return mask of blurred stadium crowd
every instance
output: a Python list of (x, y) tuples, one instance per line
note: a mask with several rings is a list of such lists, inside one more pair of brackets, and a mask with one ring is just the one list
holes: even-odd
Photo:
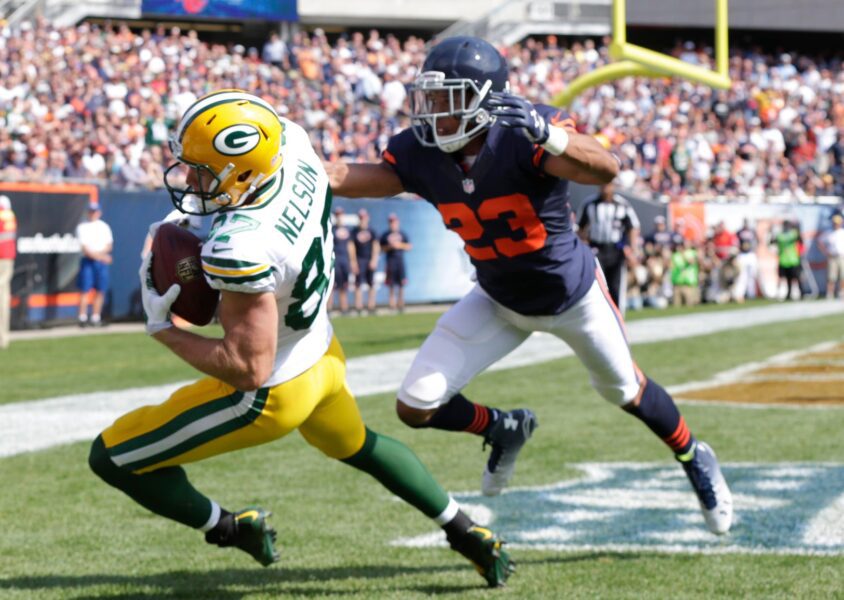
[[(174, 122), (196, 98), (214, 89), (243, 88), (269, 99), (286, 116), (308, 127), (317, 150), (330, 160), (375, 160), (391, 134), (407, 126), (407, 89), (424, 57), (425, 40), (413, 36), (403, 41), (375, 30), (330, 41), (323, 31), (296, 34), (288, 43), (274, 35), (260, 48), (205, 43), (193, 32), (175, 28), (135, 33), (124, 27), (99, 27), (87, 24), (61, 29), (42, 21), (0, 30), (0, 179), (46, 181), (83, 180), (127, 188), (154, 188), (162, 186), (162, 166), (172, 161), (166, 142)], [(643, 197), (667, 200), (726, 198), (756, 202), (774, 198), (793, 202), (816, 196), (844, 194), (844, 75), (840, 58), (766, 54), (755, 48), (734, 52), (730, 60), (733, 89), (724, 92), (678, 80), (625, 79), (589, 90), (571, 107), (580, 129), (596, 135), (624, 161), (619, 186)], [(512, 64), (511, 84), (515, 92), (537, 102), (547, 102), (573, 78), (609, 62), (607, 47), (589, 41), (567, 45), (551, 35), (502, 49)], [(711, 51), (688, 42), (673, 49), (673, 55), (704, 67), (712, 65)]]
[[(738, 231), (732, 231), (722, 222), (716, 224), (699, 243), (687, 238), (678, 230), (671, 231), (662, 215), (655, 220), (656, 230), (647, 236), (636, 241), (634, 253), (627, 262), (626, 291), (626, 309), (637, 310), (645, 307), (665, 308), (671, 303), (675, 306), (709, 303), (721, 304), (731, 302), (742, 303), (749, 299), (767, 297), (783, 300), (802, 300), (806, 289), (811, 288), (806, 278), (812, 275), (802, 271), (803, 260), (809, 240), (804, 237), (796, 220), (783, 222), (771, 234), (769, 239), (759, 239), (752, 224), (747, 219)], [(757, 250), (760, 244), (769, 245), (778, 257), (778, 280), (776, 288), (765, 290), (758, 262)], [(823, 253), (836, 244), (829, 234), (824, 234), (818, 240)], [(797, 263), (788, 270), (788, 256)], [(827, 293), (830, 298), (837, 291), (830, 287)], [(840, 224), (841, 216), (836, 216), (836, 230)]]
[[(627, 307), (635, 310), (644, 307), (665, 308), (670, 300), (675, 306), (683, 304), (742, 302), (749, 299), (765, 298), (789, 301), (810, 298), (841, 299), (844, 295), (844, 215), (839, 206), (829, 215), (829, 222), (820, 222), (820, 230), (812, 234), (802, 232), (800, 219), (793, 217), (772, 220), (768, 231), (760, 234), (752, 220), (745, 217), (740, 228), (734, 231), (723, 221), (717, 222), (698, 243), (679, 232), (684, 228), (684, 218), (678, 219), (676, 231), (669, 230), (663, 215), (655, 218), (656, 230), (643, 239), (639, 236), (634, 254), (627, 264)], [(825, 265), (825, 290), (817, 277), (819, 265)], [(811, 247), (816, 248), (814, 263), (809, 256)]]

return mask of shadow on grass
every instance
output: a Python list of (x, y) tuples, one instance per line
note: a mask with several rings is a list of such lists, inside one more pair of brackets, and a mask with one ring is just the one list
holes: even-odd
[[(372, 564), (353, 567), (242, 569), (224, 569), (212, 571), (174, 571), (143, 575), (97, 574), (74, 576), (70, 575), (13, 577), (0, 580), (0, 590), (31, 591), (36, 596), (47, 591), (64, 592), (76, 599), (95, 598), (153, 599), (196, 598), (212, 598), (216, 600), (234, 600), (253, 594), (315, 596), (342, 596), (365, 593), (368, 585), (357, 580), (388, 580), (396, 578), (395, 590), (414, 589), (399, 580), (403, 577), (467, 570), (467, 565), (435, 565), (422, 567)], [(446, 593), (461, 592), (484, 586), (479, 579), (477, 586), (442, 586)], [(430, 585), (428, 593), (438, 593), (438, 585)], [(84, 590), (94, 587), (104, 587), (103, 591)]]
[[(65, 592), (67, 596), (80, 600), (99, 598), (115, 598), (141, 600), (187, 598), (212, 598), (216, 600), (236, 600), (253, 594), (315, 596), (376, 595), (380, 593), (402, 591), (441, 596), (460, 595), (470, 591), (481, 591), (486, 587), (479, 577), (474, 584), (422, 583), (412, 576), (435, 576), (447, 572), (464, 572), (471, 568), (464, 564), (413, 566), (373, 564), (350, 567), (243, 569), (225, 569), (210, 571), (174, 571), (143, 575), (97, 574), (73, 576), (69, 575), (56, 575), (12, 577), (0, 580), (0, 590), (28, 591), (38, 596), (47, 592)], [(517, 560), (518, 570), (524, 570), (532, 566), (573, 564), (583, 562), (634, 560), (642, 556), (636, 553), (590, 552), (581, 554), (564, 554)], [(373, 588), (366, 584), (365, 580), (380, 580), (380, 584)], [(517, 587), (520, 574), (517, 570), (511, 581)], [(90, 590), (96, 587), (106, 588), (101, 590)]]

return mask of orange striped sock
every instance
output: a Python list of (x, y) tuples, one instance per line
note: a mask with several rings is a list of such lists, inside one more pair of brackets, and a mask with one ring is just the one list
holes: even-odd
[(477, 434), (482, 434), (488, 426), (491, 418), (490, 409), (482, 405), (474, 404), (475, 414), (473, 419), (469, 426), (465, 430), (465, 431)]
[(683, 417), (681, 416), (676, 429), (670, 436), (663, 438), (663, 441), (677, 454), (684, 454), (689, 451), (694, 440), (693, 436), (687, 426)]

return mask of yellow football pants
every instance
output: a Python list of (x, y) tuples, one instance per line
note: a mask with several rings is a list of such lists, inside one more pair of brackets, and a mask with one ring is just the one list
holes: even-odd
[(204, 378), (175, 392), (163, 404), (141, 407), (117, 419), (102, 435), (108, 453), (117, 465), (137, 473), (198, 461), (216, 455), (269, 442), (298, 429), (306, 440), (329, 457), (341, 459), (354, 455), (364, 444), (365, 428), (358, 408), (345, 380), (345, 355), (335, 336), (323, 357), (308, 370), (291, 380), (270, 388), (243, 393), (215, 378)]

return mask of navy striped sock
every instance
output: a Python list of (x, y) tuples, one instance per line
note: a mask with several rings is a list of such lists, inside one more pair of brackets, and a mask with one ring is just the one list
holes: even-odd
[(688, 453), (693, 447), (695, 440), (670, 395), (659, 385), (648, 379), (639, 404), (629, 411), (641, 420), (672, 449), (675, 454), (680, 455)]

